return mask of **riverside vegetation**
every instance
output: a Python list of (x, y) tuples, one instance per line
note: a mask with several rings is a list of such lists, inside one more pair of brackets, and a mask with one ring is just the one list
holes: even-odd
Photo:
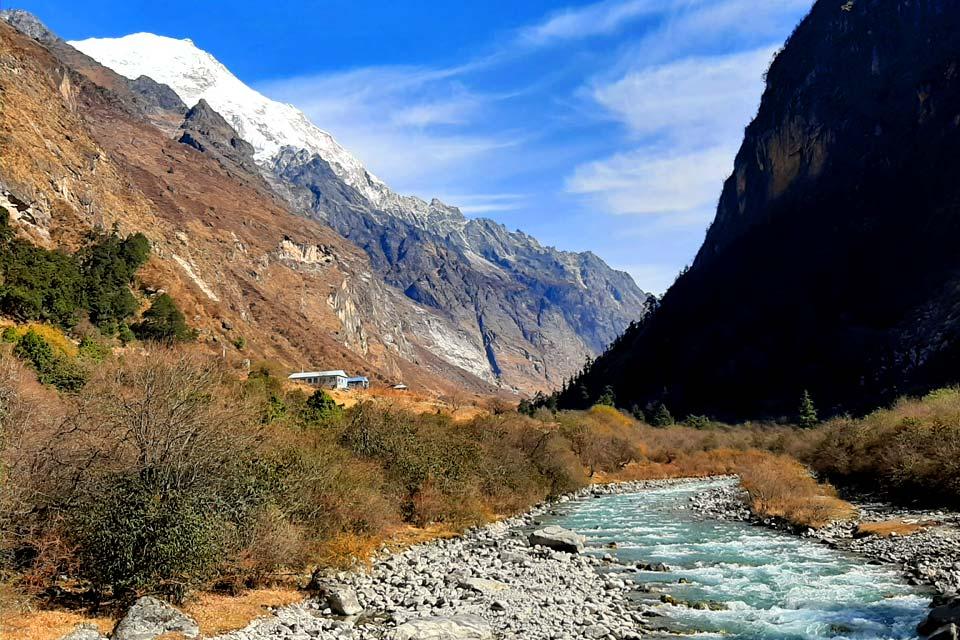
[(805, 464), (836, 482), (853, 482), (874, 476), (893, 492), (919, 489), (944, 502), (959, 498), (949, 443), (960, 427), (960, 391), (944, 390), (856, 420), (843, 417), (809, 429), (767, 425), (722, 425), (698, 415), (677, 426), (666, 407), (655, 407), (649, 424), (604, 403), (583, 411), (556, 411), (524, 403), (522, 413), (497, 407), (460, 423), (444, 413), (420, 414), (368, 400), (344, 410), (321, 390), (311, 394), (290, 386), (276, 368), (264, 362), (247, 372), (190, 345), (194, 335), (169, 295), (157, 292), (151, 299), (134, 291), (136, 270), (149, 258), (149, 244), (139, 235), (124, 237), (115, 232), (94, 234), (77, 254), (66, 254), (29, 247), (7, 234), (2, 241), (4, 313), (23, 322), (3, 330), (0, 363), (0, 562), (4, 608), (47, 602), (117, 606), (147, 592), (179, 602), (204, 587), (233, 593), (320, 565), (341, 566), (368, 557), (402, 527), (424, 527), (429, 534), (454, 533), (594, 483), (737, 473), (757, 514), (808, 528), (851, 516), (851, 509), (830, 486), (813, 479)]
[[(68, 595), (96, 602), (121, 602), (141, 593), (156, 593), (178, 602), (202, 586), (234, 592), (316, 564), (341, 565), (374, 552), (399, 526), (429, 526), (453, 531), (524, 510), (548, 497), (570, 492), (591, 482), (739, 474), (756, 513), (804, 526), (822, 526), (852, 513), (830, 486), (814, 481), (800, 459), (834, 479), (847, 480), (869, 472), (861, 461), (871, 458), (888, 486), (937, 486), (944, 497), (955, 497), (945, 476), (950, 456), (928, 458), (925, 465), (913, 465), (920, 455), (930, 455), (923, 433), (959, 428), (960, 392), (949, 389), (858, 420), (841, 419), (807, 430), (779, 426), (702, 424), (656, 429), (608, 406), (556, 413), (540, 410), (532, 417), (501, 409), (462, 423), (442, 414), (416, 414), (369, 401), (344, 410), (319, 391), (312, 395), (287, 385), (265, 365), (245, 377), (190, 347), (157, 347), (104, 358), (77, 392), (63, 393), (40, 383), (9, 346), (0, 358), (0, 397), (3, 401), (2, 563), (6, 582), (15, 592), (41, 599)], [(889, 424), (898, 437), (890, 438), (867, 427), (874, 423)], [(878, 451), (882, 445), (890, 449), (881, 455), (863, 456), (861, 450)]]

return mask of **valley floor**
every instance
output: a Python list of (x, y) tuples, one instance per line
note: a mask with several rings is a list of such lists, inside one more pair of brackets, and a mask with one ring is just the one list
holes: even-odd
[[(318, 583), (348, 603), (354, 594), (364, 610), (360, 615), (338, 616), (323, 596), (276, 608), (241, 629), (214, 636), (218, 640), (299, 640), (333, 638), (371, 639), (520, 637), (533, 639), (572, 638), (632, 638), (670, 631), (669, 621), (661, 617), (659, 595), (643, 594), (644, 587), (611, 570), (615, 559), (595, 554), (574, 555), (528, 545), (527, 534), (573, 499), (662, 488), (691, 480), (677, 479), (638, 481), (597, 485), (535, 508), (525, 514), (468, 531), (461, 537), (434, 540), (376, 559), (369, 571), (327, 572), (314, 577)], [(902, 566), (911, 584), (931, 584), (942, 592), (954, 589), (960, 581), (960, 513), (912, 511), (877, 503), (863, 503), (856, 520), (800, 533), (835, 548), (871, 557), (875, 562)], [(696, 495), (689, 504), (692, 510), (707, 518), (747, 521), (787, 529), (776, 519), (757, 519), (745, 505), (746, 494), (738, 485), (725, 485)]]

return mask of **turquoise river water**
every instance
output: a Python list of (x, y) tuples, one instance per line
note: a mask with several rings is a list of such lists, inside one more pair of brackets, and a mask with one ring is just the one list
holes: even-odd
[[(685, 508), (691, 495), (717, 485), (716, 481), (683, 484), (626, 495), (612, 495), (564, 504), (563, 513), (549, 521), (587, 535), (592, 553), (612, 553), (623, 563), (665, 563), (673, 569), (668, 573), (642, 572), (625, 575), (680, 600), (721, 602), (727, 610), (709, 611), (664, 605), (660, 610), (678, 631), (698, 633), (698, 637), (793, 640), (831, 638), (870, 639), (915, 639), (915, 626), (923, 619), (931, 595), (920, 588), (907, 585), (895, 567), (870, 565), (861, 557), (845, 554), (813, 541), (747, 524), (703, 519)], [(618, 549), (602, 549), (603, 543), (616, 542)]]

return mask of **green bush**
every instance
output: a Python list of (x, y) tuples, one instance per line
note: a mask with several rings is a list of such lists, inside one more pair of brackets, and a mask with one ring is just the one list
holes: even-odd
[(23, 359), (28, 361), (38, 373), (47, 370), (55, 358), (53, 349), (47, 341), (35, 331), (31, 329), (24, 333), (19, 339), (14, 349), (14, 354)]
[(117, 337), (124, 346), (134, 341), (137, 338), (127, 323), (122, 323), (118, 326)]
[(87, 379), (87, 372), (75, 359), (63, 354), (58, 354), (44, 338), (31, 328), (20, 337), (14, 349), (15, 355), (29, 362), (36, 372), (41, 383), (49, 384), (64, 392), (75, 392), (82, 388)]
[(11, 326), (7, 326), (3, 331), (1, 336), (0, 334), (0, 340), (6, 343), (16, 343), (19, 339), (19, 334), (15, 327)]
[(190, 341), (196, 339), (196, 333), (188, 327), (183, 313), (179, 310), (174, 301), (168, 294), (163, 293), (154, 300), (149, 309), (145, 312), (141, 321), (132, 327), (135, 334), (142, 339), (168, 343)]
[(107, 481), (96, 495), (87, 496), (74, 513), (74, 523), (84, 575), (100, 592), (110, 589), (115, 596), (128, 592), (147, 592), (162, 593), (180, 601), (188, 590), (210, 577), (225, 548), (225, 523), (219, 515), (215, 503), (201, 494), (167, 489), (157, 485), (148, 478), (118, 476)]
[(111, 348), (107, 345), (100, 342), (88, 336), (84, 336), (81, 340), (78, 347), (80, 357), (84, 358), (92, 362), (99, 363), (104, 361), (112, 352)]
[(709, 417), (701, 415), (690, 415), (685, 419), (684, 423), (689, 427), (700, 430), (711, 428), (712, 422)]
[(302, 419), (305, 425), (310, 426), (325, 425), (338, 420), (343, 416), (343, 410), (328, 393), (321, 389), (317, 389), (309, 397), (304, 404), (302, 412)]

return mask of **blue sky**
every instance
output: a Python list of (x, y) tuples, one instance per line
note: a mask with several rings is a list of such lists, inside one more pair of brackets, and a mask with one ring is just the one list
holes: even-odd
[(488, 216), (565, 250), (593, 250), (615, 267), (630, 271), (643, 289), (661, 293), (698, 249), (747, 124), (756, 110), (762, 90), (762, 75), (773, 55), (812, 4), (812, 0), (609, 0), (598, 2), (516, 1), (454, 2), (335, 0), (320, 2), (132, 1), (21, 0), (16, 6), (32, 11), (65, 39), (118, 36), (141, 31), (194, 40), (246, 82), (273, 98), (296, 104), (397, 191), (442, 199), (475, 216)]

